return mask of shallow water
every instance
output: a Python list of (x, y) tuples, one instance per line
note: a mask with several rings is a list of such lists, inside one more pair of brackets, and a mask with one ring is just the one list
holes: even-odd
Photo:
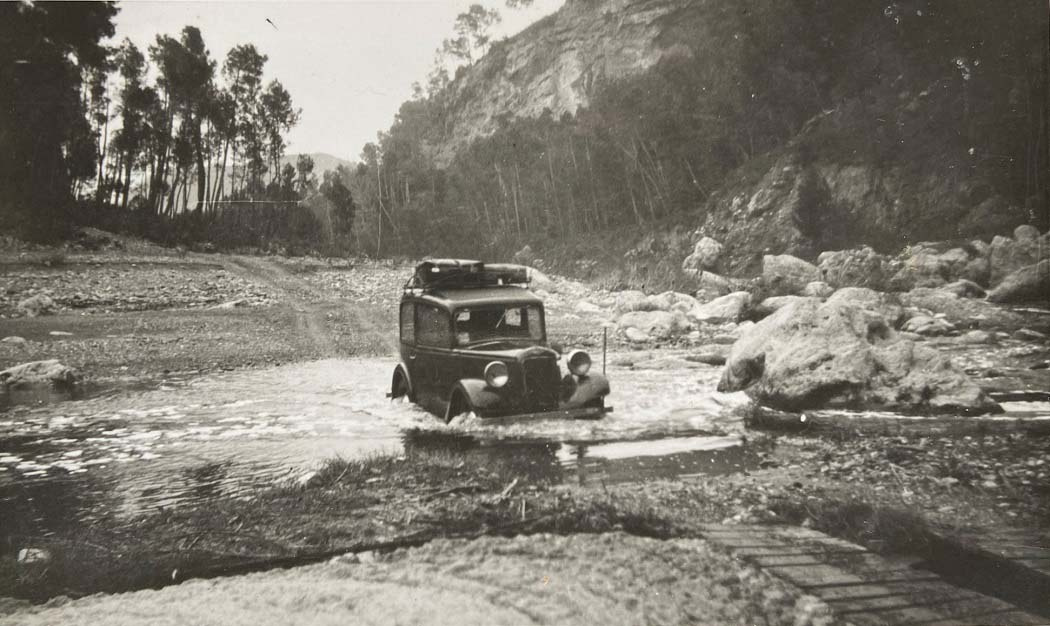
[(683, 474), (737, 472), (755, 464), (737, 436), (746, 396), (715, 393), (718, 368), (659, 371), (610, 367), (612, 413), (598, 421), (549, 420), (499, 425), (477, 418), (462, 418), (448, 425), (414, 405), (385, 398), (394, 361), (389, 359), (332, 359), (260, 370), (234, 372), (167, 384), (158, 389), (62, 402), (32, 409), (18, 408), (0, 414), (0, 496), (35, 518), (44, 527), (71, 516), (86, 519), (105, 514), (125, 515), (244, 492), (282, 480), (301, 480), (328, 457), (358, 458), (375, 453), (398, 453), (413, 446), (520, 458), (522, 471), (538, 471), (573, 482), (625, 480)]

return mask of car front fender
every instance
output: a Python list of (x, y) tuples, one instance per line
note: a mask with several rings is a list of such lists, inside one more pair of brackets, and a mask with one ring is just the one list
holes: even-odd
[(402, 376), (408, 387), (408, 394), (409, 398), (414, 398), (414, 384), (407, 368), (404, 363), (398, 363), (391, 378), (391, 389), (387, 396), (391, 397), (396, 390), (395, 388), (398, 376)]
[(453, 389), (453, 396), (458, 389), (469, 401), (471, 405), (476, 411), (481, 412), (495, 408), (504, 401), (503, 397), (498, 391), (488, 386), (486, 381), (478, 379), (464, 379), (459, 381)]
[(610, 391), (610, 385), (608, 380), (603, 374), (591, 374), (581, 377), (575, 377), (575, 387), (568, 399), (563, 401), (561, 408), (575, 408), (582, 407), (594, 400), (606, 396)]

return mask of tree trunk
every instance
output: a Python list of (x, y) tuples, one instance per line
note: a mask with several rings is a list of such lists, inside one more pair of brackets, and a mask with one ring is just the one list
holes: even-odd
[(121, 206), (122, 210), (127, 210), (128, 206), (129, 194), (131, 183), (132, 167), (133, 159), (129, 150), (124, 161), (124, 176), (125, 180), (122, 191), (123, 195)]

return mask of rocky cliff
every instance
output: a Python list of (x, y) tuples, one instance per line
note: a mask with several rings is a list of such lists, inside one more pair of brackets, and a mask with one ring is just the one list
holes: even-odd
[[(725, 243), (727, 273), (757, 273), (763, 255), (789, 253), (813, 261), (821, 251), (868, 245), (886, 254), (918, 241), (983, 238), (1009, 234), (1021, 223), (1045, 230), (1050, 219), (1046, 13), (1029, 0), (1005, 0), (998, 4), (898, 0), (885, 6), (818, 0), (569, 0), (561, 9), (512, 38), (494, 44), (486, 56), (460, 72), (444, 91), (405, 105), (382, 150), (384, 163), (368, 180), (380, 179), (395, 207), (388, 230), (391, 244), (409, 254), (458, 254), (463, 240), (480, 241), (494, 253), (530, 244), (538, 253), (564, 237), (570, 246), (614, 232), (612, 256), (649, 281), (680, 244), (682, 230)], [(408, 236), (413, 220), (428, 227), (426, 237)], [(652, 256), (654, 271), (635, 270)], [(448, 222), (435, 229), (434, 214)]]
[(489, 53), (473, 66), (460, 73), (449, 89), (449, 139), (438, 147), (435, 161), (445, 166), (458, 150), (474, 139), (492, 134), (504, 117), (538, 117), (548, 110), (556, 117), (586, 107), (599, 86), (645, 71), (670, 54), (688, 53), (688, 49), (667, 45), (665, 40), (671, 24), (682, 17), (682, 12), (696, 12), (691, 0), (568, 0), (561, 9), (534, 24), (513, 38), (494, 44)]

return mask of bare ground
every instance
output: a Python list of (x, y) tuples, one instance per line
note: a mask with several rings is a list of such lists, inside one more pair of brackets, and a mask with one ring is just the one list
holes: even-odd
[[(194, 376), (220, 369), (255, 367), (327, 356), (393, 354), (395, 307), (407, 268), (387, 264), (204, 255), (135, 257), (85, 254), (45, 268), (19, 257), (10, 265), (0, 313), (14, 315), (13, 302), (32, 293), (48, 292), (60, 306), (55, 316), (0, 318), (0, 336), (21, 335), (27, 343), (0, 343), (0, 363), (55, 357), (82, 370), (91, 380), (115, 386), (154, 384), (172, 376)], [(579, 511), (638, 515), (677, 537), (688, 537), (691, 523), (726, 521), (774, 521), (811, 525), (882, 551), (921, 551), (925, 526), (975, 529), (1016, 525), (1045, 528), (1050, 515), (1046, 437), (986, 433), (962, 437), (825, 433), (811, 437), (758, 435), (764, 456), (762, 470), (726, 478), (621, 485), (600, 493), (571, 492)], [(354, 492), (330, 500), (315, 493), (282, 493), (279, 506), (271, 496), (142, 522), (157, 533), (132, 533), (131, 553), (142, 559), (187, 548), (186, 534), (198, 529), (197, 549), (207, 545), (220, 560), (236, 553), (241, 560), (282, 555), (350, 548), (378, 538), (450, 535), (450, 519), (461, 519), (474, 533), (607, 532), (623, 526), (620, 517), (605, 525), (557, 516), (523, 528), (501, 528), (511, 503), (500, 501), (497, 519), (487, 502), (510, 478), (502, 476), (480, 493), (447, 493), (421, 503), (411, 483), (357, 485)], [(443, 580), (460, 585), (471, 598), (481, 593), (460, 569), (446, 571), (447, 563), (474, 553), (471, 543), (439, 542), (432, 548), (397, 553), (394, 565), (366, 564), (381, 571), (343, 563), (296, 570), (287, 583), (303, 591), (259, 610), (276, 616), (314, 602), (315, 591), (336, 603), (349, 602), (358, 617), (390, 617), (367, 599), (393, 593), (397, 586), (349, 586), (325, 596), (326, 580), (354, 578), (362, 571), (381, 580), (408, 580), (438, 608), (461, 601), (463, 594), (445, 595)], [(570, 314), (572, 296), (564, 296), (551, 335), (583, 346), (601, 346), (595, 319)], [(766, 614), (748, 611), (744, 593), (732, 610), (679, 595), (680, 606), (718, 622), (746, 621)], [(39, 614), (41, 619), (93, 620), (121, 600), (102, 598)], [(217, 606), (244, 609), (228, 596), (234, 582), (193, 582), (186, 592), (212, 594)], [(517, 499), (531, 510), (561, 509), (561, 491), (541, 488)], [(676, 622), (689, 615), (654, 612), (637, 604), (618, 614), (629, 621)], [(524, 615), (490, 595), (477, 600), (476, 607), (514, 623)], [(597, 567), (599, 584), (630, 599), (632, 591), (615, 585), (617, 556)], [(559, 601), (540, 605), (571, 622), (599, 616), (579, 612), (581, 605)], [(661, 557), (648, 542), (614, 534), (627, 555)], [(608, 539), (559, 538), (565, 555), (585, 553)], [(43, 593), (85, 593), (105, 586), (74, 586), (65, 581)], [(516, 565), (503, 564), (516, 576), (541, 556), (527, 550)], [(256, 576), (261, 591), (280, 584), (284, 572)], [(678, 593), (678, 573), (646, 584)], [(99, 555), (88, 551), (73, 556), (72, 566), (92, 567)], [(73, 297), (94, 279), (102, 296)], [(478, 542), (491, 555), (503, 550), (503, 539)], [(984, 361), (979, 369), (1008, 368), (1015, 364)], [(782, 605), (770, 623), (791, 622)], [(3, 557), (7, 574), (27, 575), (10, 569), (13, 555)], [(130, 609), (150, 596), (146, 593), (128, 599)], [(348, 497), (365, 498), (345, 513)], [(514, 545), (546, 545), (550, 541), (537, 539)], [(406, 513), (419, 507), (428, 514), (417, 518)], [(315, 506), (302, 508), (302, 497), (314, 498)], [(99, 528), (100, 539), (120, 528)], [(523, 590), (517, 599), (537, 600)], [(240, 306), (212, 307), (241, 300)]]

